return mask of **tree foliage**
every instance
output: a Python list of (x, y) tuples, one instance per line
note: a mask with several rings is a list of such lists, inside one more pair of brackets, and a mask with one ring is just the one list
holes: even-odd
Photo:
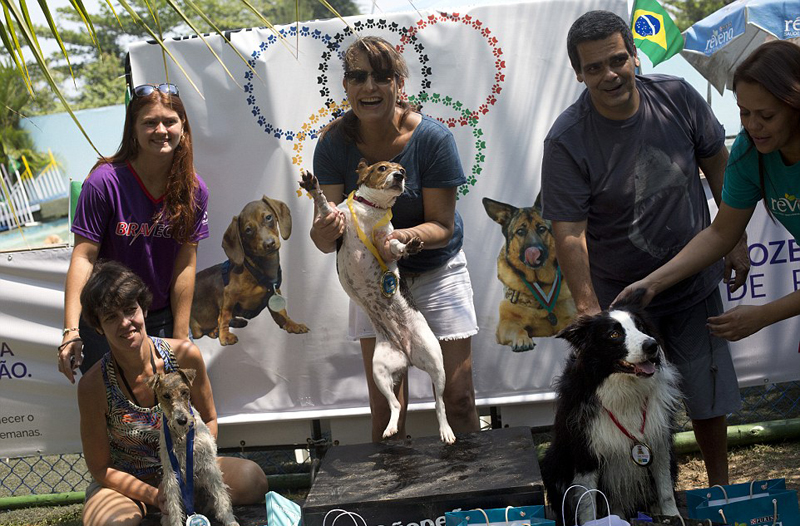
[(20, 123), (24, 117), (27, 108), (32, 100), (28, 93), (16, 67), (5, 60), (0, 60), (0, 164), (9, 165), (9, 159), (19, 159), (22, 154), (28, 159), (31, 168), (35, 170), (46, 164), (45, 155), (35, 152), (32, 140), (27, 131), (21, 128)]
[[(107, 4), (101, 4), (98, 12), (90, 15), (97, 37), (97, 43), (86, 30), (79, 14), (71, 6), (56, 9), (60, 36), (69, 54), (76, 81), (74, 86), (67, 64), (60, 52), (50, 57), (51, 62), (58, 65), (52, 68), (52, 72), (73, 110), (120, 104), (124, 101), (125, 86), (124, 77), (124, 63), (128, 45), (132, 42), (151, 38), (147, 31), (129, 15), (112, 11)], [(318, 0), (250, 0), (252, 4), (274, 25), (284, 24), (299, 20), (329, 18), (334, 15)], [(237, 0), (193, 0), (194, 4), (211, 17), (218, 28), (224, 31), (261, 25), (261, 21)], [(147, 6), (130, 4), (138, 16), (154, 29), (160, 28), (165, 37), (190, 35), (193, 31), (174, 10), (163, 8), (156, 13), (157, 24)], [(36, 114), (63, 110), (60, 104), (43, 77), (34, 76), (38, 96), (32, 103), (31, 108)], [(329, 0), (330, 5), (343, 17), (360, 13), (353, 0)], [(196, 27), (205, 32), (214, 32), (212, 28), (188, 7), (185, 0), (177, 0), (178, 4)], [(37, 31), (44, 34), (49, 28), (38, 26)]]
[(712, 13), (720, 9), (735, 0), (667, 0), (663, 2), (670, 11), (674, 22), (681, 31), (685, 30), (696, 22), (701, 20)]

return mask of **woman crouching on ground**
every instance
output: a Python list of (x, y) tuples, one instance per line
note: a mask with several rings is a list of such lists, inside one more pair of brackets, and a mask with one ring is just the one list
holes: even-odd
[[(94, 480), (87, 490), (83, 516), (84, 526), (125, 524), (138, 525), (149, 509), (158, 509), (164, 504), (159, 492), (162, 468), (159, 456), (159, 409), (153, 392), (146, 382), (149, 377), (183, 368), (197, 370), (191, 389), (191, 402), (216, 438), (217, 432), (217, 417), (210, 383), (202, 356), (198, 348), (189, 341), (151, 337), (147, 335), (144, 321), (152, 296), (141, 278), (120, 263), (109, 261), (97, 265), (80, 295), (82, 312), (86, 322), (107, 340), (111, 350), (81, 378), (78, 387), (81, 437), (86, 464)], [(266, 476), (258, 465), (247, 459), (220, 457), (218, 461), (234, 505), (251, 504), (262, 500), (267, 489)]]

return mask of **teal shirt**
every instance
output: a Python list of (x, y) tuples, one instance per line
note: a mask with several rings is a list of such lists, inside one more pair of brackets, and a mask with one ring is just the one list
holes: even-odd
[[(779, 152), (775, 151), (768, 154), (763, 155), (765, 172), (765, 190), (767, 205), (773, 215), (790, 233), (796, 241), (800, 240), (800, 161), (790, 166), (785, 165)], [(743, 130), (735, 140), (726, 169), (722, 197), (723, 202), (734, 208), (741, 209), (753, 208), (762, 198), (759, 182), (758, 153), (756, 149), (750, 142)]]

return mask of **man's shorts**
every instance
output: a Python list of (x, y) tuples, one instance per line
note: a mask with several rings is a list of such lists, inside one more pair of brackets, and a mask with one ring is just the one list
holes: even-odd
[[(478, 333), (477, 319), (473, 301), (473, 294), (465, 254), (460, 251), (442, 267), (417, 274), (401, 273), (410, 289), (414, 302), (439, 340), (451, 340), (464, 339)], [(350, 302), (348, 335), (353, 339), (374, 338), (375, 332), (369, 318), (363, 310), (351, 300)]]
[(666, 345), (665, 351), (667, 358), (679, 371), (681, 375), (680, 387), (683, 394), (688, 415), (692, 420), (704, 420), (728, 414), (737, 411), (741, 406), (741, 398), (727, 340), (710, 335), (707, 325), (707, 318), (724, 313), (719, 290), (717, 289), (704, 300), (682, 311), (653, 319)]

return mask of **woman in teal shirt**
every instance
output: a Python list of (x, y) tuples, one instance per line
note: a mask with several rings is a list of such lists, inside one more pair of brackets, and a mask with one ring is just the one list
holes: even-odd
[[(637, 289), (646, 289), (643, 301), (645, 305), (657, 294), (707, 266), (727, 254), (742, 236), (758, 202), (762, 199), (770, 216), (781, 223), (796, 240), (800, 240), (800, 47), (787, 41), (773, 41), (761, 45), (736, 69), (733, 83), (743, 127), (735, 142), (726, 169), (720, 209), (710, 226), (701, 232), (673, 259), (643, 279), (626, 287), (616, 299), (627, 296)], [(800, 314), (800, 291), (796, 291), (762, 306), (740, 305), (708, 321), (711, 334), (734, 341), (744, 338), (771, 324)], [(743, 284), (746, 276), (738, 274), (732, 282), (728, 275), (725, 280), (733, 291)]]

